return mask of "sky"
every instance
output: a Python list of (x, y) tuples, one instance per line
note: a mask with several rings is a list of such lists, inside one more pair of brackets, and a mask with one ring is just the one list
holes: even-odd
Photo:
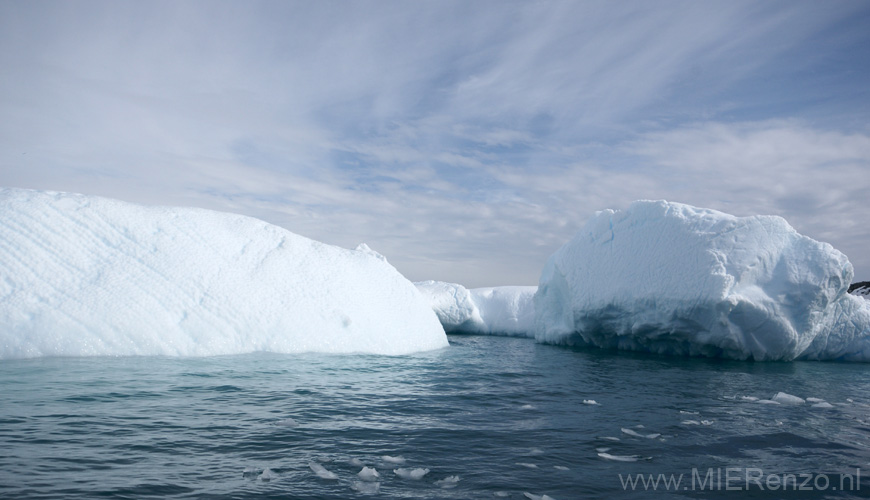
[(81, 1), (2, 0), (0, 6), (0, 186), (85, 193), (153, 205), (193, 206), (252, 215), (318, 241), (351, 248), (364, 241), (413, 281), (435, 279), (469, 286), (536, 285), (545, 260), (599, 210), (624, 208), (637, 199), (666, 199), (739, 215), (782, 215), (800, 232), (844, 251), (855, 267), (855, 280), (870, 280), (870, 229), (867, 224), (870, 187), (870, 1), (448, 1)]

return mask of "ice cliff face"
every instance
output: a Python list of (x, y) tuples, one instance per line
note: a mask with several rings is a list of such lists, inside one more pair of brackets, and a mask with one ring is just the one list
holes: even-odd
[(97, 197), (13, 189), (0, 189), (0, 359), (42, 356), (123, 355), (171, 355), (194, 356), (262, 351), (402, 354), (448, 346), (445, 334), (430, 306), (417, 289), (379, 255), (362, 245), (355, 252), (319, 243), (250, 217), (197, 209), (145, 207)]
[(770, 360), (813, 359), (870, 359), (870, 310), (862, 300), (847, 294), (853, 271), (846, 257), (829, 245), (798, 234), (783, 218), (767, 216), (737, 217), (710, 210), (661, 201), (639, 201), (624, 211), (603, 211), (594, 216), (577, 235), (550, 258), (543, 270), (535, 302), (536, 339), (543, 342), (593, 345), (601, 347), (687, 355), (719, 356), (740, 359)]
[(458, 284), (435, 281), (415, 282), (417, 287), (429, 301), (446, 332), (487, 334), (534, 337), (534, 308), (533, 299), (537, 286), (510, 286), (468, 289)]

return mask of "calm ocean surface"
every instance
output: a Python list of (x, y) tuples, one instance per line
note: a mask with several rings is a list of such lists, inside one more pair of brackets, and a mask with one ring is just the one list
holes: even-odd
[[(869, 498), (870, 490), (870, 365), (814, 362), (760, 363), (665, 357), (538, 345), (528, 339), (452, 335), (450, 349), (404, 357), (258, 354), (207, 358), (59, 358), (0, 362), (0, 498), (538, 498), (544, 495), (557, 498)], [(801, 397), (825, 399), (831, 406), (760, 404), (780, 391)], [(421, 479), (401, 478), (393, 469), (429, 469)], [(361, 480), (362, 463), (379, 471), (379, 481)], [(338, 478), (322, 479), (308, 465), (316, 461)]]

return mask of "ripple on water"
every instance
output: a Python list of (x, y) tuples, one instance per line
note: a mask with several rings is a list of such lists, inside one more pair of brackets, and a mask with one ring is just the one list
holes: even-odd
[[(0, 498), (184, 497), (282, 497), (289, 489), (298, 497), (342, 498), (364, 494), (390, 498), (486, 498), (495, 496), (544, 498), (628, 498), (620, 486), (619, 475), (646, 472), (689, 473), (692, 468), (725, 468), (737, 463), (781, 474), (809, 471), (837, 473), (870, 463), (870, 427), (866, 404), (870, 402), (870, 384), (863, 365), (828, 363), (747, 363), (717, 360), (685, 359), (539, 345), (530, 340), (489, 337), (451, 337), (453, 348), (403, 357), (252, 354), (214, 358), (112, 358), (23, 360), (0, 363), (0, 443)], [(787, 399), (779, 393), (803, 399), (806, 404), (758, 403)], [(869, 471), (861, 476), (863, 489), (870, 491)], [(682, 498), (659, 491), (656, 498)]]

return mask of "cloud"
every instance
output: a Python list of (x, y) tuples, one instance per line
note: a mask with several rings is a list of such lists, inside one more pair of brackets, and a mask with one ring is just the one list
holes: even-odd
[[(864, 66), (855, 63), (869, 41), (864, 4), (844, 2), (820, 8), (816, 2), (422, 2), (82, 2), (4, 2), (0, 9), (0, 185), (75, 191), (153, 204), (193, 205), (255, 215), (312, 238), (349, 247), (365, 240), (413, 279), (441, 278), (470, 285), (534, 284), (545, 259), (597, 209), (623, 206), (636, 198), (669, 198), (742, 214), (759, 212), (784, 214), (800, 229), (852, 251), (863, 250), (870, 239), (854, 222), (866, 175), (866, 122), (853, 112), (867, 99)], [(828, 80), (806, 76), (823, 66)], [(826, 91), (834, 78), (837, 100)]]

